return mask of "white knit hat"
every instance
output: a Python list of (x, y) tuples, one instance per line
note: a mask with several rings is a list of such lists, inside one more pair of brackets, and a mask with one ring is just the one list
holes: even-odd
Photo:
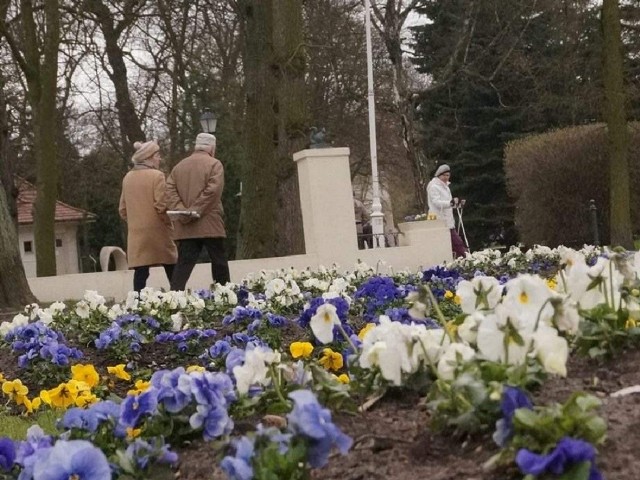
[(215, 147), (216, 145), (216, 138), (214, 135), (207, 133), (199, 133), (196, 138), (195, 145), (198, 146), (211, 146)]
[(134, 153), (132, 159), (132, 163), (139, 163), (143, 162), (152, 156), (161, 149), (155, 141), (149, 141), (147, 142), (135, 142), (133, 146), (136, 151)]
[(434, 177), (438, 177), (443, 174), (450, 172), (450, 167), (446, 164), (441, 164), (437, 169), (434, 175)]

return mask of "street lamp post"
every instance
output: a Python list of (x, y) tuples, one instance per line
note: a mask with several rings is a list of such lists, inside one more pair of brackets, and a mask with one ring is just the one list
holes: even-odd
[(203, 132), (213, 134), (215, 133), (217, 124), (217, 117), (209, 108), (205, 108), (200, 117), (200, 121), (201, 127)]
[(373, 74), (373, 61), (371, 31), (371, 23), (370, 0), (365, 0), (365, 16), (367, 56), (368, 92), (369, 127), (370, 143), (370, 151), (372, 175), (372, 212), (370, 216), (371, 220), (373, 243), (373, 248), (385, 247), (382, 206), (380, 199), (380, 193), (378, 172), (377, 159), (376, 127), (375, 116), (375, 104)]

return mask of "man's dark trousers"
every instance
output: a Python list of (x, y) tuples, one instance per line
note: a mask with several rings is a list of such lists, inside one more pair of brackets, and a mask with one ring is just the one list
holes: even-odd
[(224, 238), (219, 237), (215, 238), (204, 238), (186, 239), (178, 240), (178, 261), (174, 269), (171, 284), (171, 290), (178, 291), (185, 290), (186, 284), (199, 257), (203, 246), (207, 251), (211, 261), (212, 277), (214, 281), (223, 285), (230, 281), (229, 269), (224, 247)]

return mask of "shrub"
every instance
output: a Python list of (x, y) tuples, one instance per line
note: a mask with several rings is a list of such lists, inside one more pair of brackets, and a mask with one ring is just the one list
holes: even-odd
[[(521, 241), (528, 245), (539, 244), (554, 246), (562, 245), (579, 246), (593, 241), (589, 213), (589, 200), (595, 200), (598, 214), (600, 239), (602, 243), (607, 244), (609, 235), (609, 196), (606, 128), (603, 123), (561, 129), (520, 139), (509, 143), (505, 149), (505, 168), (508, 192), (515, 200), (515, 222)], [(630, 143), (629, 152), (631, 205), (638, 205), (640, 199), (640, 122), (632, 122), (630, 126)], [(634, 234), (640, 231), (640, 212), (632, 208), (632, 226)]]

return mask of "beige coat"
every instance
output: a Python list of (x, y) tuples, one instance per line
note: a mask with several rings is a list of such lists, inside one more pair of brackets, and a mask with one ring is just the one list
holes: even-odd
[(224, 213), (221, 199), (224, 186), (224, 169), (222, 163), (204, 151), (195, 151), (192, 155), (184, 159), (175, 166), (167, 180), (167, 187), (168, 205), (170, 210), (195, 211), (199, 214), (201, 218), (185, 217), (179, 217), (174, 223), (175, 233), (174, 237), (177, 241), (181, 239), (200, 238), (226, 237), (226, 233), (223, 218)]
[(121, 217), (127, 222), (128, 228), (127, 256), (129, 267), (147, 266), (165, 264), (175, 264), (177, 259), (177, 249), (171, 238), (172, 234), (171, 223), (166, 213), (166, 193), (165, 176), (161, 171), (150, 168), (132, 169), (123, 179), (122, 193), (120, 199), (119, 212)]

